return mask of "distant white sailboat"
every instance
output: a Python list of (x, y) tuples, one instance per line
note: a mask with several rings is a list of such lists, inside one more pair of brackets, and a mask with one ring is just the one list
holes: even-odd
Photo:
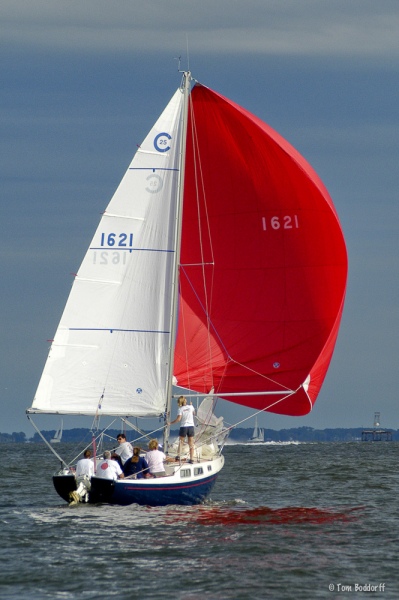
[(258, 428), (257, 417), (255, 417), (255, 424), (252, 436), (249, 440), (249, 442), (264, 442), (264, 429), (263, 429), (259, 427)]
[(61, 425), (59, 429), (56, 432), (54, 436), (50, 441), (51, 445), (52, 444), (60, 443), (62, 438), (63, 428), (63, 422), (61, 419)]

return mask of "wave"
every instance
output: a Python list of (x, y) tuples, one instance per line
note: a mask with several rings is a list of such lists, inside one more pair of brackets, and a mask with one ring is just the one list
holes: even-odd
[(232, 445), (237, 446), (235, 445), (256, 446), (277, 446), (296, 445), (305, 444), (310, 442), (302, 442), (294, 440), (284, 441), (268, 441), (260, 442), (242, 441), (228, 440), (225, 445)]

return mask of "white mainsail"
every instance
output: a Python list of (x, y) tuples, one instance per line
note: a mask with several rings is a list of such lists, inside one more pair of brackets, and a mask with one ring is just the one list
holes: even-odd
[(175, 233), (176, 199), (178, 194), (181, 120), (183, 105), (183, 93), (178, 90), (140, 147), (105, 212), (76, 277), (49, 354), (30, 412), (97, 415), (151, 416), (161, 414), (165, 409), (168, 368), (168, 350), (170, 338), (170, 318), (172, 295), (172, 276)]

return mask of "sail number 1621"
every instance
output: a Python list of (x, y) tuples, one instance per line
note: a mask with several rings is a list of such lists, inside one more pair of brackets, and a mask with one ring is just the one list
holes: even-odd
[(270, 229), (274, 230), (285, 229), (283, 230), (298, 229), (299, 227), (299, 221), (297, 215), (285, 215), (283, 216), (262, 217), (262, 227), (264, 231), (270, 230)]
[(133, 246), (133, 233), (118, 233), (120, 234), (112, 233), (101, 233), (101, 246), (104, 247), (131, 247)]

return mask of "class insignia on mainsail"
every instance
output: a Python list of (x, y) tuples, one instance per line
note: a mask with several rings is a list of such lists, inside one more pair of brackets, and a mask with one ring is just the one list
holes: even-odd
[[(138, 150), (101, 219), (78, 272), (54, 338), (33, 403), (27, 413), (111, 417), (164, 418), (164, 449), (173, 455), (168, 426), (174, 382), (190, 395), (208, 396), (206, 407), (212, 408), (216, 396), (261, 411), (297, 416), (307, 414), (314, 405), (332, 357), (343, 308), (347, 273), (347, 254), (338, 216), (325, 186), (304, 158), (274, 130), (240, 106), (197, 82), (193, 85), (190, 72), (185, 72), (181, 84)], [(102, 481), (92, 478), (90, 501), (107, 501), (120, 504), (194, 504), (205, 500), (223, 466), (223, 428), (210, 409), (206, 418), (202, 409), (196, 445), (196, 461), (192, 466), (181, 459), (167, 466), (167, 476), (159, 479)], [(75, 477), (65, 462), (62, 471), (53, 478), (57, 491), (65, 500), (75, 488)]]

